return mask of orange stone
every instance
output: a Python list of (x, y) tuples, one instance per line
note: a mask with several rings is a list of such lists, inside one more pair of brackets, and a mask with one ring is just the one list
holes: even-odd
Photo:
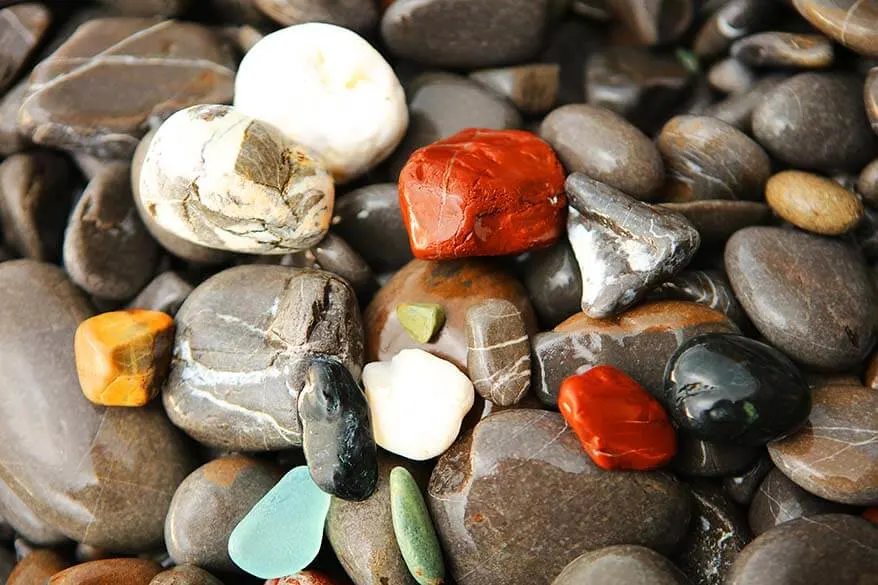
[(173, 318), (163, 312), (134, 309), (100, 314), (82, 322), (77, 329), (74, 341), (74, 348), (77, 371), (82, 390), (87, 399), (94, 403), (107, 406), (144, 406), (157, 395), (168, 372), (174, 329)]

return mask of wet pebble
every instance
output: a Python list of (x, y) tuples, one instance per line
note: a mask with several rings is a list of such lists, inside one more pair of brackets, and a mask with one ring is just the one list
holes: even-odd
[(521, 279), (527, 290), (531, 302), (543, 325), (552, 327), (581, 310), (581, 300), (582, 294), (581, 277), (574, 253), (568, 241), (564, 239), (548, 249), (533, 251), (527, 255), (521, 266)]
[(645, 547), (633, 545), (615, 545), (588, 552), (571, 561), (555, 579), (552, 585), (612, 585), (619, 583), (630, 585), (688, 585), (685, 576), (665, 557)]
[(18, 562), (6, 581), (6, 585), (42, 585), (48, 582), (52, 576), (68, 568), (70, 564), (64, 557), (51, 549), (38, 549), (31, 552)]
[(855, 0), (793, 0), (791, 2), (798, 12), (814, 26), (833, 39), (861, 54), (869, 56), (878, 56), (878, 39), (874, 33), (878, 22), (878, 7), (868, 2), (859, 2)]
[(547, 112), (554, 106), (558, 96), (560, 80), (560, 65), (551, 64), (538, 64), (522, 65), (504, 68), (479, 70), (471, 73), (469, 77), (512, 101), (523, 114), (539, 114)]
[(653, 299), (667, 299), (691, 301), (701, 304), (724, 313), (743, 330), (748, 326), (749, 322), (742, 308), (738, 302), (724, 272), (718, 270), (694, 271), (684, 271), (653, 289), (648, 298)]
[(865, 204), (873, 207), (878, 207), (878, 158), (863, 168), (858, 178), (857, 187), (856, 191), (860, 194)]
[(431, 585), (444, 582), (445, 568), (439, 543), (431, 518), (420, 487), (409, 471), (402, 467), (395, 467), (390, 473), (390, 488), (391, 510), (394, 532), (401, 553), (411, 574), (420, 585)]
[(194, 565), (180, 565), (171, 569), (164, 571), (153, 578), (149, 585), (224, 585), (221, 581), (206, 571)]
[(764, 479), (774, 466), (767, 452), (763, 452), (758, 461), (746, 470), (738, 474), (727, 477), (723, 480), (723, 488), (731, 500), (743, 506), (749, 506), (756, 492)]
[(675, 471), (683, 475), (694, 477), (719, 477), (728, 476), (745, 470), (758, 458), (763, 451), (757, 448), (724, 443), (711, 442), (698, 439), (686, 433), (678, 433), (678, 446), (676, 455), (669, 465)]
[(757, 75), (748, 65), (737, 59), (732, 58), (728, 58), (714, 64), (707, 72), (707, 79), (711, 87), (720, 92), (728, 94), (740, 94), (746, 92), (756, 83)]
[(735, 232), (747, 227), (768, 224), (772, 222), (772, 211), (765, 203), (754, 201), (717, 200), (707, 200), (682, 203), (662, 203), (661, 206), (684, 215), (698, 231), (702, 238), (702, 247), (707, 248), (722, 247)]
[(128, 585), (150, 585), (152, 578), (162, 571), (162, 567), (152, 560), (134, 558), (113, 558), (93, 561), (73, 566), (54, 575), (50, 580), (52, 585), (115, 585), (122, 582)]
[(804, 230), (823, 235), (841, 235), (853, 229), (863, 217), (863, 207), (855, 193), (851, 192), (834, 181), (820, 176), (799, 171), (784, 171), (771, 177), (765, 187), (766, 200), (776, 214), (783, 219)]
[(827, 67), (832, 63), (834, 54), (832, 42), (823, 35), (787, 33), (785, 32), (765, 32), (748, 36), (735, 42), (731, 48), (732, 56), (749, 65), (761, 67), (786, 67), (806, 69), (817, 69)]
[(759, 79), (747, 90), (738, 94), (730, 95), (723, 100), (713, 103), (704, 110), (702, 114), (716, 118), (731, 125), (748, 134), (752, 134), (751, 129), (752, 113), (762, 102), (765, 96), (789, 76), (782, 74), (769, 74)]

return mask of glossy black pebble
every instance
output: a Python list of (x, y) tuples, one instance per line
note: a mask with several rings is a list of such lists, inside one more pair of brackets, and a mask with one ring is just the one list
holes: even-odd
[(324, 491), (343, 499), (358, 501), (368, 498), (376, 489), (378, 477), (377, 451), (373, 434), (369, 409), (365, 395), (346, 367), (338, 361), (329, 357), (317, 356), (311, 361), (307, 382), (298, 399), (298, 411), (303, 431), (303, 450), (312, 479)]
[(802, 375), (788, 358), (772, 347), (740, 335), (715, 333), (695, 337), (680, 346), (670, 360), (665, 373), (664, 400), (669, 412), (679, 427), (703, 440), (749, 445), (761, 445), (790, 433), (806, 421), (811, 409), (810, 391)]

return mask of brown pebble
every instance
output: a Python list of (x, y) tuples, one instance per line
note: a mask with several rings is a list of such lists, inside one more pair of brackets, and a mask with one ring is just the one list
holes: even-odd
[(755, 84), (757, 79), (756, 74), (752, 71), (748, 65), (734, 58), (729, 58), (718, 62), (711, 67), (708, 72), (707, 77), (710, 86), (719, 91), (728, 94), (740, 94), (745, 92), (752, 88)]
[(865, 374), (864, 379), (865, 386), (878, 391), (878, 351), (870, 358)]
[(861, 196), (865, 204), (871, 207), (878, 207), (878, 160), (877, 158), (863, 168), (859, 176), (857, 184), (857, 191)]
[(221, 581), (206, 571), (194, 565), (180, 565), (159, 574), (151, 581), (149, 585), (224, 585)]
[(799, 13), (815, 27), (836, 41), (861, 54), (869, 56), (878, 56), (878, 37), (875, 33), (878, 28), (878, 4), (872, 0), (793, 0), (792, 3)]
[(751, 66), (780, 67), (815, 69), (829, 66), (833, 60), (833, 46), (830, 40), (823, 35), (811, 34), (798, 34), (783, 32), (765, 32), (748, 36), (734, 43), (730, 51), (733, 57)]
[(56, 552), (50, 549), (38, 549), (25, 556), (16, 566), (6, 581), (6, 585), (44, 585), (49, 578), (70, 566), (66, 560)]
[(823, 235), (839, 235), (848, 232), (858, 224), (863, 215), (863, 207), (855, 194), (847, 190), (834, 181), (817, 175), (800, 171), (783, 171), (771, 177), (767, 183), (765, 191), (768, 204), (781, 218), (804, 230)]
[(135, 558), (117, 558), (87, 562), (62, 571), (56, 574), (49, 580), (48, 585), (149, 585), (151, 581), (162, 569), (159, 564), (151, 560)]

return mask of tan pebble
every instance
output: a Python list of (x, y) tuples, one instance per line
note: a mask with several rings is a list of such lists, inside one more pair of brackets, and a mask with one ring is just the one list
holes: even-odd
[(804, 230), (823, 235), (838, 235), (846, 233), (856, 226), (863, 216), (864, 210), (856, 195), (830, 179), (809, 173), (798, 171), (783, 171), (770, 178), (766, 185), (766, 198), (769, 205), (781, 218)]

